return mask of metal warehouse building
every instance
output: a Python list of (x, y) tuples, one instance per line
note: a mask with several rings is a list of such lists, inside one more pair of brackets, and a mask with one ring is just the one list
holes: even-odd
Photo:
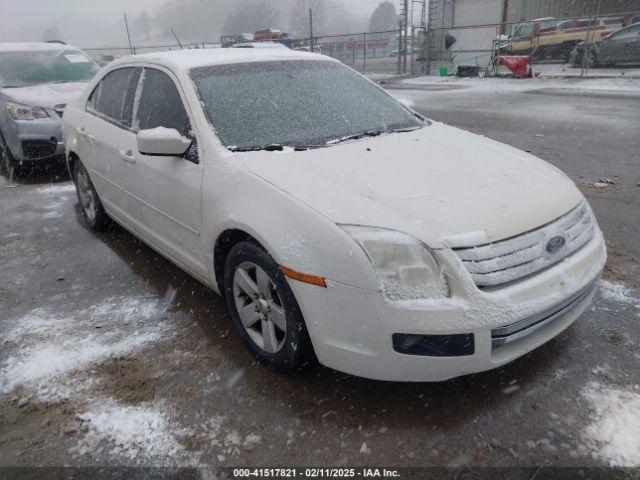
[(519, 22), (530, 19), (546, 17), (564, 18), (579, 17), (597, 14), (601, 15), (640, 11), (640, 0), (429, 0), (429, 24), (431, 28)]

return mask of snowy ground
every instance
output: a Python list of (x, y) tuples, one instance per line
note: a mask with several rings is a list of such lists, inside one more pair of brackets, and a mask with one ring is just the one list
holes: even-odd
[[(355, 63), (345, 59), (346, 63), (353, 68), (361, 72), (366, 71), (368, 75), (393, 75), (397, 73), (398, 62), (397, 57), (386, 57), (388, 58), (367, 59), (366, 64), (360, 57)], [(556, 63), (537, 63), (532, 65), (534, 70), (544, 77), (579, 77), (582, 73), (582, 68), (573, 68), (570, 64)], [(633, 77), (640, 78), (640, 66), (634, 65), (632, 66), (620, 66), (609, 68), (602, 68), (598, 67), (585, 70), (585, 77), (599, 78), (608, 77), (612, 78), (617, 77)], [(431, 75), (437, 75), (441, 65), (435, 63), (431, 65)], [(422, 70), (423, 66), (422, 62), (416, 62), (413, 71), (418, 75)], [(450, 74), (456, 74), (456, 66), (451, 64), (442, 65), (447, 67)], [(411, 60), (409, 57), (408, 62), (408, 70), (411, 71)], [(505, 68), (505, 74), (509, 72)], [(501, 74), (504, 67), (501, 67)]]
[(519, 79), (493, 78), (460, 78), (451, 76), (447, 77), (426, 76), (399, 80), (392, 85), (396, 88), (416, 88), (448, 91), (459, 90), (471, 90), (475, 93), (518, 93), (535, 91), (539, 93), (552, 92), (587, 95), (592, 94), (608, 94), (640, 98), (640, 77), (594, 78), (579, 79), (575, 78), (545, 78)]
[[(509, 92), (501, 103), (487, 90), (469, 88), (459, 91), (393, 91), (426, 115), (502, 140), (545, 157), (574, 177), (592, 203), (608, 241), (610, 259), (593, 308), (560, 337), (525, 358), (499, 370), (439, 384), (404, 385), (356, 379), (318, 367), (283, 377), (255, 364), (233, 332), (224, 305), (213, 294), (119, 228), (98, 236), (82, 227), (71, 183), (51, 183), (51, 176), (11, 185), (0, 176), (0, 456), (0, 466), (119, 465), (187, 466), (208, 465), (253, 465), (536, 466), (640, 466), (640, 346), (640, 186), (640, 165), (637, 151), (638, 101), (598, 97), (586, 103), (573, 97)], [(604, 175), (611, 177), (616, 185), (593, 186)], [(513, 114), (514, 103), (526, 112)]]

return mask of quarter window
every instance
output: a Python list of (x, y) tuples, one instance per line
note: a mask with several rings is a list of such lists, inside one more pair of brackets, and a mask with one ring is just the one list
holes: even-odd
[(135, 103), (137, 106), (134, 115), (133, 129), (137, 131), (162, 127), (174, 129), (185, 136), (190, 137), (190, 122), (181, 97), (173, 80), (166, 74), (158, 70), (145, 68), (142, 75), (141, 82)]
[(89, 110), (97, 113), (119, 124), (130, 127), (131, 123), (133, 103), (133, 99), (141, 70), (137, 68), (122, 68), (114, 71), (108, 74), (98, 85), (91, 94), (87, 106)]

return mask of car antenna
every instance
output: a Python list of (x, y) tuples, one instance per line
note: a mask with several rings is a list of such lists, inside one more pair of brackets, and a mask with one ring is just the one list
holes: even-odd
[(171, 31), (182, 51), (184, 48), (179, 39), (173, 28), (171, 28)]

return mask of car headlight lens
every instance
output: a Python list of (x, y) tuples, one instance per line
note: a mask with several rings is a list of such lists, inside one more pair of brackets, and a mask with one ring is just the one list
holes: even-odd
[(381, 285), (381, 289), (387, 300), (394, 302), (448, 297), (450, 293), (448, 285), (440, 267), (426, 246), (418, 240), (406, 234), (388, 229), (341, 225), (341, 227), (351, 235), (363, 249), (377, 272)]
[(29, 106), (20, 104), (12, 103), (7, 103), (5, 108), (11, 117), (16, 120), (32, 120), (36, 119), (49, 118), (48, 114), (44, 108), (36, 106)]

